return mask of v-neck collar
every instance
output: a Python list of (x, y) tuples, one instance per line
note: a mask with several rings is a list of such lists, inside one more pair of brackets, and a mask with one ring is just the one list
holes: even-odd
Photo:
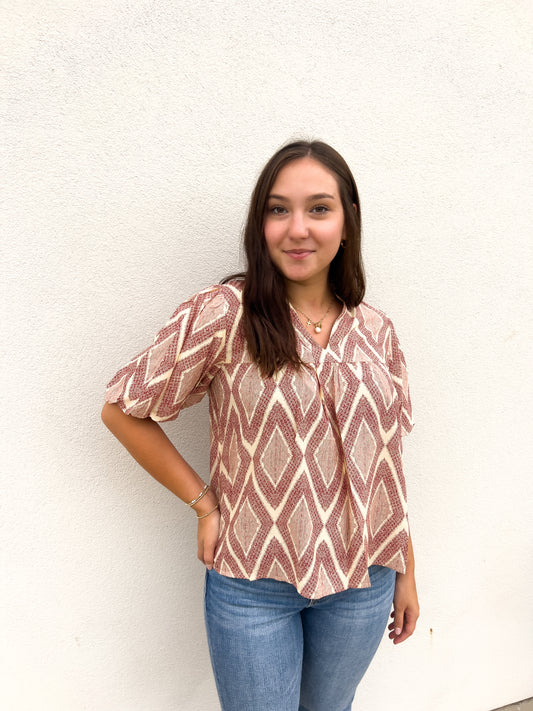
[(327, 352), (333, 352), (335, 346), (342, 336), (341, 329), (341, 325), (347, 318), (353, 320), (355, 317), (355, 309), (348, 309), (345, 303), (341, 301), (342, 308), (333, 325), (329, 336), (328, 343), (324, 347), (320, 345), (306, 329), (302, 323), (296, 309), (289, 302), (289, 306), (293, 323), (299, 334), (306, 342), (311, 344), (313, 351), (322, 355)]

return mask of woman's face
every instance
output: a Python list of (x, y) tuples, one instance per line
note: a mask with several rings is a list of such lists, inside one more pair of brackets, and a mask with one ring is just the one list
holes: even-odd
[(320, 163), (309, 156), (288, 163), (279, 173), (269, 194), (264, 225), (264, 236), (271, 259), (287, 281), (305, 285), (323, 286), (327, 284), (329, 266), (338, 251), (344, 230), (344, 214), (336, 177)]

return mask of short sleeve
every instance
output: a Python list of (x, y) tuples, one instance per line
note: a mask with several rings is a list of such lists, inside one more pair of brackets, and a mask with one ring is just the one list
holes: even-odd
[(390, 337), (388, 345), (388, 352), (389, 370), (397, 392), (399, 397), (400, 404), (399, 419), (402, 436), (410, 433), (414, 425), (414, 421), (412, 415), (412, 409), (405, 358), (393, 325), (390, 323)]
[(179, 306), (168, 322), (156, 335), (152, 345), (142, 352), (117, 372), (107, 386), (105, 398), (108, 403), (117, 403), (125, 413), (140, 418), (150, 418), (156, 421), (174, 420), (182, 409), (200, 401), (205, 394), (220, 364), (225, 361), (226, 325), (229, 303), (222, 287), (215, 286), (199, 293)]

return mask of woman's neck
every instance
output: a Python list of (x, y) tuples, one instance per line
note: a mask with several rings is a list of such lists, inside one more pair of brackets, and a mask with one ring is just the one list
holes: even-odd
[(331, 304), (334, 299), (334, 297), (328, 284), (321, 284), (305, 285), (292, 282), (286, 282), (286, 288), (287, 298), (292, 305), (301, 309), (311, 311), (321, 311), (327, 309)]

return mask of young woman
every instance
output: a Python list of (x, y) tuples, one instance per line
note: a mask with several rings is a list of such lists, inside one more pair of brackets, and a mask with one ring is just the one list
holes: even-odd
[[(210, 651), (219, 697), (225, 711), (346, 711), (381, 640), (393, 605), (389, 636), (396, 645), (412, 635), (418, 615), (413, 552), (407, 519), (401, 436), (413, 428), (405, 362), (391, 320), (362, 301), (365, 287), (360, 248), (361, 213), (356, 184), (343, 158), (326, 143), (301, 141), (283, 147), (266, 164), (254, 190), (244, 236), (247, 272), (200, 292), (180, 306), (150, 347), (120, 370), (109, 384), (102, 416), (105, 424), (147, 471), (195, 510), (198, 520), (198, 557), (206, 566), (205, 613)], [(211, 427), (211, 471), (209, 487), (179, 454), (156, 422), (174, 419), (182, 408), (198, 402), (208, 392)]]

